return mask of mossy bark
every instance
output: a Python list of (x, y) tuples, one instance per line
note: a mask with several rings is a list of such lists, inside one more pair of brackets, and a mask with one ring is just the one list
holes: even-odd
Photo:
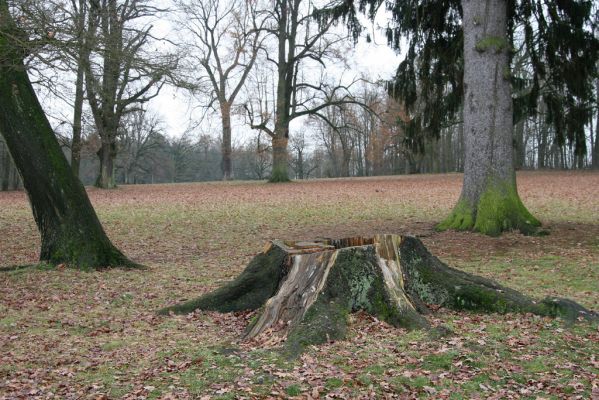
[(525, 234), (533, 234), (537, 232), (541, 224), (526, 208), (518, 195), (515, 182), (498, 182), (488, 183), (477, 199), (472, 199), (464, 193), (451, 213), (445, 220), (438, 225), (439, 230), (453, 229), (460, 230), (472, 230), (492, 236), (498, 236), (504, 231), (517, 230)]
[(352, 238), (337, 240), (320, 240), (312, 242), (272, 242), (263, 253), (256, 256), (242, 274), (234, 281), (213, 292), (191, 301), (165, 309), (160, 312), (186, 313), (198, 309), (223, 311), (261, 310), (247, 329), (244, 338), (251, 339), (265, 335), (276, 335), (285, 341), (285, 350), (297, 355), (305, 346), (346, 338), (348, 314), (362, 310), (394, 326), (412, 329), (429, 329), (430, 325), (425, 315), (431, 312), (430, 306), (481, 312), (529, 312), (544, 316), (561, 317), (572, 321), (580, 317), (594, 319), (598, 316), (571, 300), (551, 298), (538, 302), (514, 290), (502, 286), (491, 280), (462, 272), (446, 265), (429, 253), (420, 240), (409, 236), (379, 235), (372, 238)]
[(290, 181), (288, 173), (288, 161), (289, 163), (288, 154), (288, 137), (277, 137), (272, 139), (273, 157), (273, 162), (271, 175), (268, 182), (275, 183), (282, 183)]
[(541, 224), (530, 214), (519, 197), (516, 184), (514, 165), (512, 104), (507, 33), (507, 12), (508, 2), (504, 0), (462, 0), (464, 36), (464, 83), (464, 107), (463, 111), (465, 156), (463, 188), (459, 201), (449, 217), (439, 224), (438, 229), (474, 230), (489, 235), (498, 235), (505, 230), (518, 230), (526, 234), (534, 233)]
[(4, 138), (17, 168), (21, 175), (41, 237), (40, 260), (54, 264), (65, 264), (84, 269), (118, 266), (139, 266), (129, 260), (110, 242), (103, 229), (80, 181), (73, 173), (62, 151), (51, 127), (39, 103), (22, 62), (27, 51), (12, 39), (21, 35), (12, 20), (5, 0), (0, 0), (0, 132)]
[(112, 139), (102, 139), (102, 143), (100, 148), (97, 153), (100, 163), (99, 173), (96, 179), (95, 186), (104, 189), (113, 189), (117, 187), (114, 175), (114, 163), (117, 155), (116, 144)]

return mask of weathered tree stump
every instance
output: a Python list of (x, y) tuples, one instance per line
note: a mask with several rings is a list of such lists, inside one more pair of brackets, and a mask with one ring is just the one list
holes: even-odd
[(419, 239), (410, 236), (378, 235), (371, 238), (356, 237), (336, 240), (324, 239), (311, 242), (294, 242), (272, 241), (258, 254), (235, 280), (213, 292), (191, 301), (164, 309), (162, 313), (187, 313), (197, 309), (227, 312), (261, 309), (243, 336), (248, 340), (266, 332), (284, 337), (286, 347), (293, 352), (300, 352), (305, 345), (322, 343), (332, 340), (345, 338), (348, 314), (361, 310), (393, 325), (410, 329), (431, 327), (425, 316), (432, 306), (483, 312), (528, 312), (545, 316), (560, 317), (572, 321), (578, 318), (595, 319), (598, 315), (570, 300), (552, 297), (538, 302), (514, 290), (502, 286), (491, 280), (463, 272), (447, 266), (429, 252)]

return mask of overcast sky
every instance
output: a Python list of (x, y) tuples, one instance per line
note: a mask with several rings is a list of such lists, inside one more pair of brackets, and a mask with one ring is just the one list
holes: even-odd
[[(347, 46), (346, 57), (349, 68), (345, 65), (327, 65), (327, 74), (337, 77), (341, 74), (348, 80), (361, 75), (372, 82), (383, 79), (391, 79), (400, 61), (400, 57), (391, 49), (387, 46), (385, 37), (381, 30), (374, 28), (378, 26), (386, 26), (389, 16), (385, 10), (380, 10), (374, 25), (365, 18), (361, 19), (366, 28), (362, 38), (354, 46), (348, 42)], [(164, 133), (171, 138), (181, 137), (184, 133), (188, 132), (192, 140), (203, 134), (208, 134), (215, 137), (219, 136), (221, 131), (219, 115), (216, 113), (198, 123), (203, 112), (198, 107), (198, 102), (191, 98), (188, 93), (183, 90), (170, 86), (165, 85), (159, 95), (150, 102), (148, 108), (162, 119), (164, 123)], [(71, 129), (64, 123), (72, 120), (72, 106), (46, 92), (41, 88), (36, 88), (43, 105), (55, 129), (68, 135)], [(233, 117), (233, 144), (239, 144), (256, 135), (257, 131), (251, 130), (241, 118)], [(153, 34), (159, 37), (177, 37), (174, 33), (174, 25), (170, 18), (161, 18), (153, 21)], [(305, 125), (305, 119), (297, 119), (291, 122), (291, 136), (299, 129), (307, 129)], [(364, 39), (367, 30), (373, 40), (369, 43)], [(335, 28), (345, 33), (345, 26), (339, 26)], [(64, 72), (54, 71), (59, 78)]]
[[(386, 25), (388, 14), (383, 9), (377, 17), (374, 25), (364, 18), (363, 22), (373, 40), (369, 43), (362, 37), (355, 46), (348, 45), (350, 53), (347, 57), (349, 61), (350, 71), (343, 72), (346, 66), (336, 65), (328, 65), (327, 69), (334, 74), (362, 75), (371, 81), (390, 79), (393, 75), (401, 59), (393, 50), (388, 47), (383, 33), (374, 27)], [(204, 133), (216, 136), (220, 134), (220, 122), (217, 114), (211, 118), (206, 118), (198, 127), (197, 122), (202, 112), (196, 108), (198, 104), (192, 100), (185, 91), (171, 87), (164, 87), (159, 96), (150, 103), (150, 109), (160, 115), (165, 124), (165, 133), (171, 137), (179, 137), (193, 126), (195, 127), (191, 132), (192, 138)], [(249, 128), (240, 118), (234, 118), (233, 125), (233, 140), (235, 144), (241, 142), (258, 133)], [(155, 28), (167, 35), (171, 27), (169, 22), (164, 21)], [(292, 121), (291, 130), (291, 136), (295, 130), (303, 128), (304, 120)], [(340, 26), (336, 29), (346, 29)]]

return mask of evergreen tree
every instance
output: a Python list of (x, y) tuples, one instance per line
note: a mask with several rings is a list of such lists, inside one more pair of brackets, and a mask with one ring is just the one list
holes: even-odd
[[(512, 141), (514, 118), (536, 113), (536, 107), (541, 101), (547, 105), (547, 119), (554, 127), (558, 144), (571, 143), (578, 155), (587, 152), (584, 128), (591, 118), (593, 95), (589, 77), (594, 73), (599, 50), (599, 43), (590, 30), (592, 6), (591, 0), (564, 0), (553, 2), (537, 0), (398, 0), (387, 2), (380, 0), (344, 0), (318, 12), (316, 16), (321, 22), (341, 18), (356, 35), (362, 30), (356, 13), (367, 12), (372, 18), (384, 2), (393, 16), (386, 33), (390, 44), (397, 49), (407, 39), (406, 58), (399, 65), (395, 78), (389, 85), (390, 94), (403, 102), (413, 117), (406, 128), (408, 143), (421, 150), (426, 136), (438, 137), (441, 126), (455, 119), (463, 108), (465, 144), (464, 182), (461, 196), (451, 215), (439, 225), (440, 229), (474, 230), (494, 236), (508, 229), (517, 229), (525, 233), (534, 232), (540, 224), (527, 210), (520, 200), (516, 187)], [(521, 44), (531, 59), (531, 79), (525, 81), (512, 79), (511, 58), (516, 44)], [(518, 88), (518, 97), (513, 96), (514, 88)]]

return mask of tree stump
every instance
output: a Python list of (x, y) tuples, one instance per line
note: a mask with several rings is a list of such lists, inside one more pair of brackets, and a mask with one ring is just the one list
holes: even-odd
[(265, 333), (280, 336), (289, 351), (298, 353), (306, 346), (344, 338), (346, 334), (348, 314), (361, 310), (397, 327), (426, 329), (431, 326), (425, 316), (434, 308), (442, 307), (491, 313), (528, 312), (544, 316), (561, 317), (570, 321), (580, 318), (596, 319), (598, 315), (570, 300), (552, 297), (538, 302), (514, 290), (502, 286), (491, 280), (463, 272), (446, 265), (428, 251), (419, 239), (409, 236), (377, 235), (371, 238), (357, 237), (341, 239), (321, 239), (310, 242), (271, 241), (250, 263), (236, 279), (222, 287), (197, 299), (164, 309), (160, 312), (183, 314), (199, 309), (226, 312), (261, 309), (244, 334), (244, 339), (251, 339)]

